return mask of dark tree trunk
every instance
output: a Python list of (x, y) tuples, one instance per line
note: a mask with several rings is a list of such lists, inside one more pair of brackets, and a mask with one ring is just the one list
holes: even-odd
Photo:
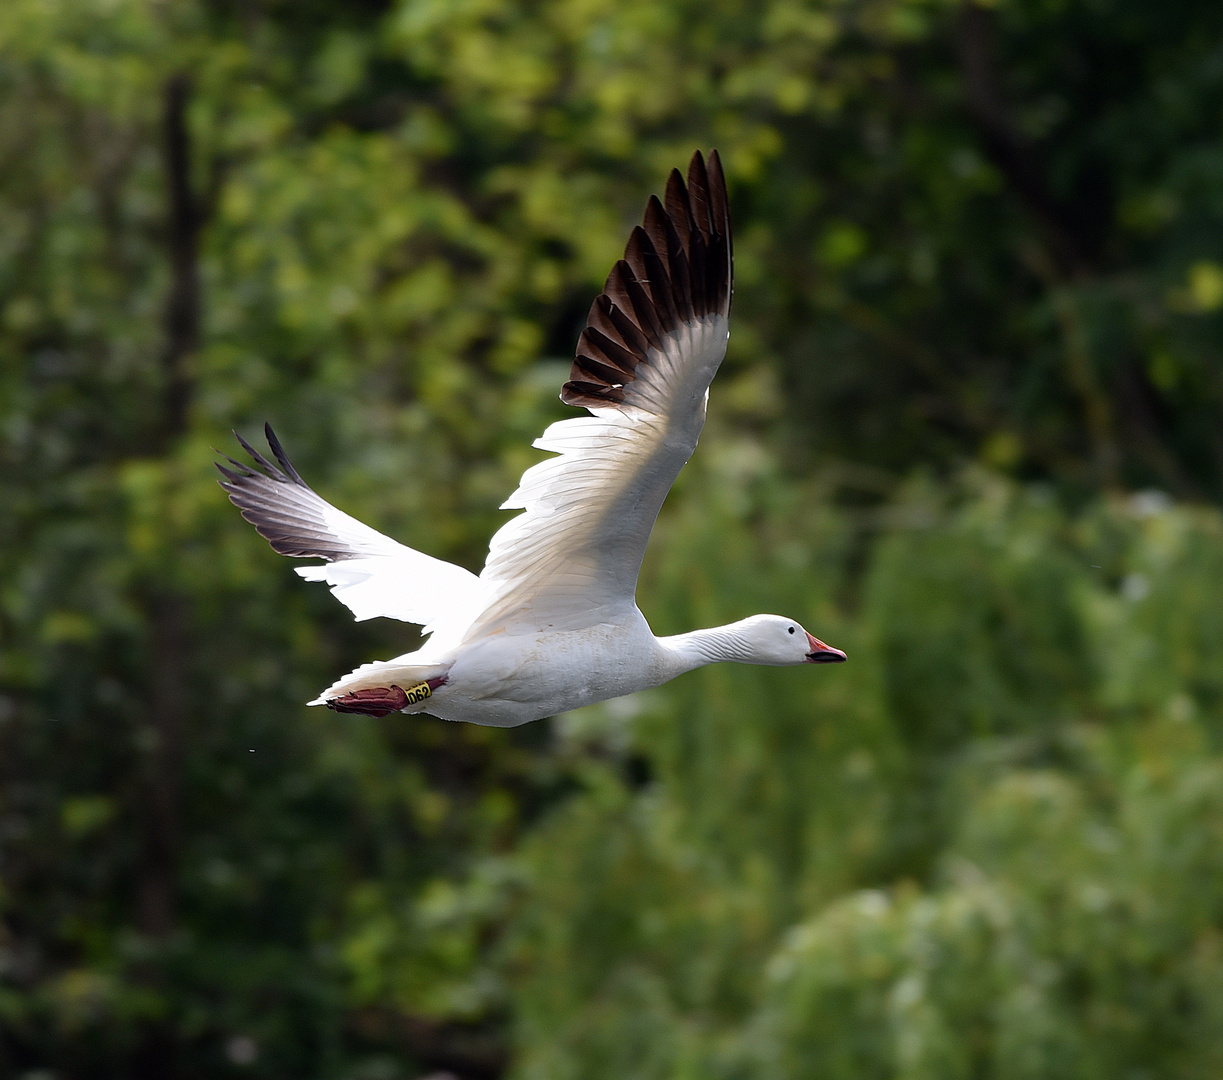
[(148, 718), (153, 737), (146, 764), (145, 793), (146, 820), (144, 854), (137, 903), (138, 924), (143, 934), (155, 940), (168, 939), (175, 926), (175, 883), (178, 861), (178, 823), (182, 766), (183, 720), (187, 705), (187, 663), (190, 650), (187, 606), (179, 595), (165, 594), (153, 597), (147, 605), (153, 667), (151, 671)]
[[(150, 738), (141, 781), (143, 813), (142, 855), (136, 887), (136, 920), (141, 933), (154, 943), (166, 943), (174, 934), (178, 920), (176, 888), (179, 866), (180, 811), (185, 729), (189, 705), (188, 684), (191, 652), (189, 603), (170, 581), (151, 581), (144, 602), (148, 640), (147, 724)], [(167, 196), (166, 244), (172, 279), (165, 309), (165, 344), (162, 359), (162, 396), (150, 444), (153, 454), (166, 455), (186, 431), (193, 389), (189, 363), (199, 344), (200, 303), (198, 253), (202, 214), (191, 187), (192, 149), (187, 118), (192, 86), (186, 74), (177, 74), (165, 84), (162, 140)], [(168, 1021), (158, 1020), (147, 1024), (132, 1063), (134, 1074), (150, 1080), (168, 1080), (176, 1074), (176, 1039)], [(154, 960), (140, 976), (152, 989), (164, 988), (164, 975)]]
[(186, 364), (198, 346), (200, 309), (198, 259), (198, 244), (202, 215), (192, 190), (190, 133), (187, 124), (187, 109), (191, 94), (190, 77), (180, 73), (169, 80), (165, 89), (163, 129), (164, 157), (169, 206), (167, 235), (172, 275), (172, 283), (166, 311), (166, 344), (163, 363), (165, 383), (162, 423), (163, 448), (185, 431), (193, 387)]

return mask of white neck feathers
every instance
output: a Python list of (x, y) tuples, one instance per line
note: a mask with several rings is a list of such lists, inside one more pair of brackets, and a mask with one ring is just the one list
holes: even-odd
[(655, 639), (664, 653), (664, 663), (669, 673), (668, 678), (714, 663), (725, 662), (753, 663), (757, 648), (745, 633), (745, 621)]

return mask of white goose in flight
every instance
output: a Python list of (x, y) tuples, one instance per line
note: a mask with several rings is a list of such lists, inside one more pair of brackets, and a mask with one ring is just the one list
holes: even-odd
[(726, 186), (716, 150), (707, 164), (697, 151), (684, 178), (673, 170), (662, 203), (654, 196), (589, 313), (561, 399), (592, 414), (553, 423), (533, 445), (556, 455), (528, 469), (503, 508), (523, 510), (495, 534), (481, 575), (399, 544), (330, 505), (301, 480), (269, 426), (265, 431), (278, 468), (238, 436), (254, 467), (229, 459), (221, 484), (247, 520), (282, 554), (328, 560), (296, 570), (305, 579), (326, 582), (358, 620), (384, 616), (422, 625), (429, 639), (417, 652), (361, 666), (309, 703), (378, 717), (397, 711), (498, 726), (512, 726), (661, 684), (702, 665), (725, 661), (769, 665), (841, 662), (846, 655), (811, 636), (797, 621), (770, 614), (670, 637), (655, 637), (635, 601), (638, 573), (654, 521), (677, 475), (694, 451), (705, 419), (708, 388), (726, 352), (732, 285), (732, 245)]

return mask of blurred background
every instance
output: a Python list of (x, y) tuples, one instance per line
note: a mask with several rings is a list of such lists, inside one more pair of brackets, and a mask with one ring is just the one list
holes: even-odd
[[(30, 1080), (251, 1077), (345, 1080), (880, 1080), (1218, 1077), (1223, 1061), (1223, 5), (1203, 0), (4, 0), (0, 24), (0, 1074)], [(413, 717), (342, 717), (302, 704), (356, 663), (413, 648), (414, 629), (385, 620), (357, 625), (324, 588), (304, 586), (229, 505), (215, 482), (214, 455), (271, 419), (305, 478), (341, 507), (414, 546), (476, 569), (543, 425), (569, 413), (556, 398), (587, 308), (651, 192), (698, 147), (721, 150), (731, 188), (738, 272), (732, 337), (701, 448), (662, 512), (642, 578), (639, 601), (659, 634), (778, 610), (850, 654), (847, 666), (813, 670), (711, 668), (656, 691), (507, 732)]]

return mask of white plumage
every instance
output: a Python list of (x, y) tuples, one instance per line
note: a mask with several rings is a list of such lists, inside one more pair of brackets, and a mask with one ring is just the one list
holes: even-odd
[(695, 449), (704, 422), (708, 388), (726, 352), (732, 282), (730, 227), (723, 174), (715, 150), (707, 168), (699, 152), (690, 163), (687, 186), (676, 170), (668, 181), (665, 204), (653, 198), (590, 313), (562, 399), (587, 408), (592, 415), (553, 423), (533, 445), (556, 455), (528, 469), (502, 508), (523, 510), (494, 535), (481, 576), (397, 543), (330, 505), (301, 481), (269, 426), (267, 436), (279, 468), (240, 439), (255, 464), (222, 466), (223, 486), (248, 520), (283, 554), (325, 558), (325, 564), (297, 568), (306, 580), (325, 581), (358, 620), (385, 616), (422, 625), (428, 641), (416, 652), (359, 667), (310, 703), (379, 716), (397, 710), (507, 727), (658, 684), (703, 664), (727, 660), (776, 665), (845, 660), (845, 655), (810, 636), (796, 621), (770, 615), (670, 638), (655, 638), (634, 602), (644, 548), (666, 494)]

